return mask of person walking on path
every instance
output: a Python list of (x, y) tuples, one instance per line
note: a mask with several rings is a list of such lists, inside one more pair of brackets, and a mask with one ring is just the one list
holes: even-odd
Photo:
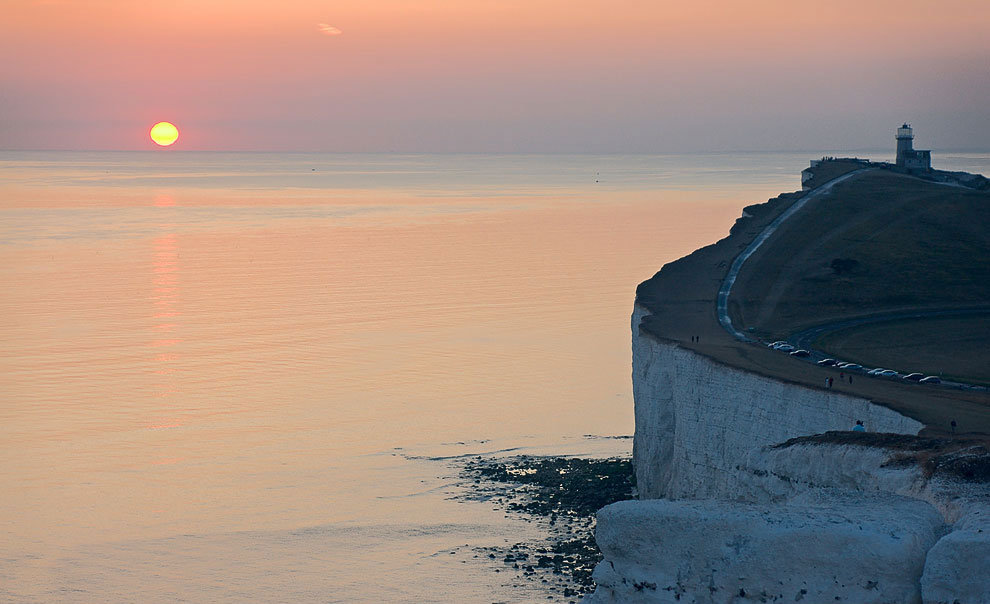
[(854, 431), (861, 432), (865, 432), (865, 427), (862, 421), (861, 420), (857, 420), (855, 425), (852, 430)]

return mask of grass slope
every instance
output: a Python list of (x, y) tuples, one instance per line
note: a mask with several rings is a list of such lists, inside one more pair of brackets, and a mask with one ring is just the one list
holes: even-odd
[[(743, 267), (732, 293), (733, 320), (765, 339), (781, 338), (807, 327), (851, 317), (906, 309), (935, 310), (990, 306), (990, 193), (934, 184), (886, 171), (872, 171), (843, 183), (830, 195), (805, 207), (780, 228)], [(823, 348), (837, 354), (851, 351), (866, 364), (905, 367), (926, 360), (929, 368), (968, 366), (961, 377), (971, 375), (981, 381), (990, 380), (990, 347), (979, 344), (989, 337), (986, 320), (952, 325), (960, 337), (940, 338), (938, 346), (932, 345), (944, 325), (936, 321), (905, 321), (872, 329), (869, 339), (840, 334), (822, 339)]]

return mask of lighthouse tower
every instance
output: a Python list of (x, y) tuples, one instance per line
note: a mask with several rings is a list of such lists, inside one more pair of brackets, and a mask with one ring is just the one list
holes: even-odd
[(912, 154), (913, 150), (913, 141), (914, 137), (912, 128), (909, 124), (905, 123), (897, 129), (896, 138), (896, 165), (904, 167), (906, 158)]
[(904, 169), (910, 173), (931, 171), (931, 150), (917, 150), (913, 149), (913, 141), (914, 137), (912, 128), (909, 124), (905, 123), (896, 131), (896, 166)]

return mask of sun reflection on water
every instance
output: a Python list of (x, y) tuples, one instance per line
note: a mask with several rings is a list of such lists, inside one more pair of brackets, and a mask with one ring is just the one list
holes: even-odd
[[(178, 367), (182, 359), (178, 348), (184, 339), (176, 336), (179, 330), (182, 313), (179, 309), (181, 298), (178, 234), (172, 230), (152, 238), (152, 290), (151, 339), (147, 345), (153, 349), (169, 348), (174, 350), (168, 353), (154, 353), (150, 365), (156, 379), (153, 385), (153, 397), (159, 401), (158, 416), (147, 428), (154, 430), (182, 427), (183, 422), (173, 417), (181, 403), (177, 398), (181, 393)], [(174, 208), (177, 204), (171, 195), (160, 194), (154, 198), (154, 208)], [(173, 224), (163, 224), (158, 227), (164, 230), (175, 228)], [(160, 465), (162, 461), (151, 461), (152, 465)]]

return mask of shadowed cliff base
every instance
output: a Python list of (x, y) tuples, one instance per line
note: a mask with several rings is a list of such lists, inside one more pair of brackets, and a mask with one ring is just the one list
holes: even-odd
[[(985, 226), (990, 218), (982, 218), (990, 206), (990, 194), (935, 184), (897, 174), (873, 171), (855, 176), (801, 210), (773, 235), (745, 266), (729, 299), (729, 312), (740, 329), (748, 330), (747, 317), (762, 316), (769, 322), (778, 314), (787, 323), (783, 331), (837, 317), (868, 312), (887, 312), (900, 307), (903, 296), (911, 295), (919, 307), (967, 306), (990, 299), (985, 282), (971, 286), (971, 275), (981, 275), (990, 269), (990, 246), (982, 247), (988, 235), (969, 223), (970, 218)], [(650, 312), (638, 327), (655, 337), (677, 343), (721, 363), (784, 381), (821, 389), (827, 377), (833, 377), (836, 391), (868, 399), (923, 422), (931, 434), (951, 434), (950, 422), (956, 421), (956, 433), (990, 433), (990, 393), (872, 379), (857, 374), (852, 384), (838, 378), (841, 371), (819, 367), (759, 345), (739, 342), (722, 329), (715, 314), (715, 297), (733, 259), (771, 222), (803, 194), (789, 192), (762, 204), (747, 207), (726, 238), (667, 265), (637, 289), (636, 303)], [(824, 264), (820, 271), (831, 271), (832, 253), (803, 253), (804, 249), (815, 249), (822, 234), (837, 246), (854, 245), (860, 265), (873, 267), (862, 278), (884, 279), (884, 262), (895, 262), (887, 278), (892, 281), (909, 278), (907, 285), (862, 286), (849, 282), (850, 299), (822, 295), (803, 281), (808, 272), (796, 268), (800, 262)], [(934, 213), (931, 224), (921, 227), (926, 247), (936, 250), (935, 260), (910, 261), (920, 240), (893, 245), (896, 233), (915, 233), (914, 223)], [(848, 205), (849, 220), (815, 218), (815, 212), (835, 213), (837, 205)], [(790, 277), (802, 282), (801, 304), (790, 302)], [(759, 301), (773, 297), (780, 313), (764, 312)], [(907, 194), (907, 201), (884, 205), (888, 194)], [(985, 366), (990, 366), (990, 349), (977, 350)], [(935, 267), (931, 284), (924, 280), (925, 267)], [(941, 243), (938, 233), (946, 227), (952, 241)], [(906, 207), (915, 208), (913, 218), (899, 214)], [(949, 258), (959, 258), (960, 270), (954, 271)], [(927, 194), (937, 194), (937, 202), (926, 203)], [(964, 212), (949, 220), (943, 213)], [(866, 252), (878, 247), (876, 259)], [(966, 214), (962, 208), (971, 208), (975, 214)], [(863, 208), (873, 204), (887, 209)], [(785, 247), (777, 248), (781, 237)]]

